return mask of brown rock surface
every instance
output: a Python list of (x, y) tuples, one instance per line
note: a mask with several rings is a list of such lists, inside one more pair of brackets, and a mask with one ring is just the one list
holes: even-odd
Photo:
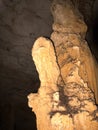
[[(96, 101), (98, 104), (98, 87), (97, 74), (98, 70), (96, 66), (96, 62), (94, 58), (91, 53), (86, 41), (85, 40), (85, 36), (87, 29), (86, 25), (83, 21), (82, 17), (77, 10), (74, 9), (69, 6), (69, 3), (65, 3), (66, 4), (66, 8), (64, 8), (64, 4), (63, 5), (64, 0), (61, 4), (57, 3), (57, 1), (54, 1), (52, 8), (52, 13), (54, 17), (53, 32), (51, 36), (52, 41), (53, 40), (57, 55), (58, 62), (61, 70), (61, 74), (64, 81), (66, 84), (66, 81), (71, 73), (74, 73), (73, 76), (70, 76), (72, 82), (75, 80), (75, 81), (83, 83), (83, 82), (87, 83), (90, 88), (95, 94)], [(70, 17), (66, 16), (66, 14), (70, 14)], [(59, 15), (60, 17), (62, 12), (62, 17), (59, 18)], [(80, 25), (77, 27), (75, 26)], [(73, 79), (74, 76), (75, 79)], [(55, 11), (54, 9), (55, 6)], [(61, 22), (64, 21), (66, 22)], [(70, 21), (71, 23), (68, 22)], [(77, 80), (76, 78), (77, 76)], [(82, 81), (79, 81), (80, 80)]]
[[(59, 74), (59, 69), (57, 65), (56, 60), (54, 49), (52, 42), (50, 40), (43, 37), (39, 37), (41, 38), (38, 38), (33, 47), (32, 54), (33, 59), (36, 65), (36, 68), (39, 73), (39, 77), (41, 81), (41, 86), (46, 86), (50, 84), (55, 84), (57, 83), (57, 79)], [(42, 68), (43, 65), (43, 70)]]
[[(92, 55), (85, 40), (85, 34), (87, 28), (79, 12), (72, 7), (72, 3), (68, 1), (59, 3), (57, 0), (54, 0), (52, 7), (52, 13), (54, 17), (53, 32), (51, 36), (53, 43), (48, 39), (41, 37), (36, 40), (32, 50), (32, 54), (39, 76), (41, 83), (38, 93), (34, 94), (30, 94), (28, 97), (29, 101), (29, 107), (32, 107), (32, 111), (34, 111), (36, 115), (37, 119), (37, 126), (38, 130), (98, 130), (98, 108), (96, 104), (98, 101), (98, 96), (97, 79), (96, 72), (97, 70), (95, 60)], [(67, 14), (70, 14), (69, 18)]]

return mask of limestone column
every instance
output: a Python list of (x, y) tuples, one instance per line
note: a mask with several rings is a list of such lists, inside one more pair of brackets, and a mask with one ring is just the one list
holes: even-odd
[(28, 97), (29, 102), (28, 103), (30, 108), (35, 112), (37, 120), (37, 129), (40, 130), (98, 130), (98, 108), (96, 104), (98, 103), (98, 85), (97, 76), (98, 66), (94, 58), (91, 53), (86, 41), (85, 40), (85, 36), (87, 29), (87, 27), (83, 20), (82, 16), (70, 1), (64, 1), (54, 0), (52, 4), (52, 8), (51, 8), (54, 20), (53, 27), (53, 32), (51, 35), (51, 40), (47, 39), (48, 38), (41, 37), (36, 40), (32, 49), (32, 56), (36, 66), (39, 76), (41, 82), (39, 90), (36, 94), (31, 93)]

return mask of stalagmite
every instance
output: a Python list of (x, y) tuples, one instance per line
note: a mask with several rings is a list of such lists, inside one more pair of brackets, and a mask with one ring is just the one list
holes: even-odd
[(82, 17), (78, 11), (73, 5), (70, 1), (58, 0), (54, 0), (52, 4), (52, 14), (54, 18), (53, 28), (53, 32), (51, 36), (51, 40), (43, 37), (38, 38), (35, 42), (32, 51), (32, 56), (36, 66), (37, 71), (38, 71), (41, 84), (38, 92), (34, 94), (32, 92), (28, 97), (29, 103), (29, 107), (35, 112), (37, 120), (37, 129), (40, 130), (98, 130), (98, 108), (96, 104), (98, 103), (98, 83), (97, 78), (98, 66), (95, 60), (90, 51), (86, 41), (85, 40), (85, 36), (87, 29)]

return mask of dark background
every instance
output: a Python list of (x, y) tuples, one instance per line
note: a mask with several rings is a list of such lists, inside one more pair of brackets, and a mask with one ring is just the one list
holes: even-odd
[[(33, 114), (28, 106), (28, 104), (27, 95), (31, 93), (32, 92), (37, 92), (39, 85), (38, 73), (36, 71), (31, 55), (31, 51), (33, 44), (37, 37), (42, 36), (50, 37), (50, 35), (52, 31), (52, 25), (53, 21), (50, 10), (51, 2), (51, 0), (0, 0), (0, 130), (36, 130), (36, 125), (34, 112)], [(87, 21), (88, 27), (88, 32), (86, 38), (88, 42), (93, 54), (95, 55), (96, 59), (98, 59), (98, 12), (97, 6), (98, 4), (98, 0), (96, 0), (93, 9), (92, 8), (93, 13), (92, 17)]]

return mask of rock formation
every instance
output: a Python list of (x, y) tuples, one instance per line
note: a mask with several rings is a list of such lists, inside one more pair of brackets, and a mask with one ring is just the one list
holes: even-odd
[(68, 1), (60, 0), (54, 0), (52, 4), (52, 9), (51, 7), (52, 14), (54, 18), (53, 29), (50, 40), (46, 38), (42, 37), (38, 38), (35, 42), (32, 51), (32, 56), (38, 72), (41, 83), (38, 93), (33, 94), (32, 92), (28, 97), (29, 101), (29, 105), (35, 113), (37, 118), (37, 129), (40, 130), (98, 130), (98, 108), (96, 104), (98, 103), (98, 86), (97, 75), (98, 67), (96, 62), (94, 58), (91, 53), (86, 41), (85, 40), (85, 36), (87, 29), (86, 24), (84, 23), (82, 15), (79, 12), (73, 5), (71, 1), (67, 0)]

